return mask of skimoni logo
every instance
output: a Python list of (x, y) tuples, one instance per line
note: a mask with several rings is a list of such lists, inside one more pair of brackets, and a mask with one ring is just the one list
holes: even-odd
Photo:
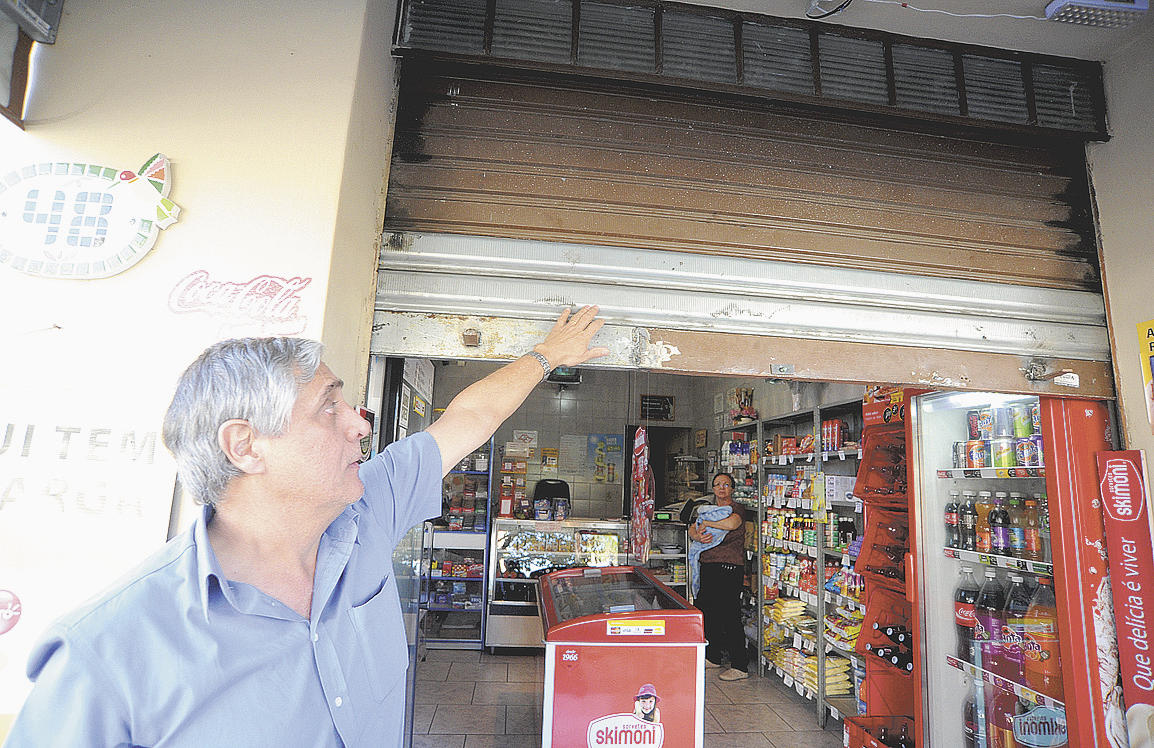
[(587, 744), (589, 748), (598, 748), (602, 746), (626, 746), (646, 748), (660, 748), (663, 744), (664, 732), (661, 723), (650, 723), (637, 719), (633, 714), (621, 713), (601, 717), (590, 722), (587, 732)]
[(1142, 479), (1133, 463), (1123, 459), (1107, 459), (1100, 487), (1104, 506), (1110, 517), (1117, 521), (1135, 521), (1143, 514), (1144, 500)]

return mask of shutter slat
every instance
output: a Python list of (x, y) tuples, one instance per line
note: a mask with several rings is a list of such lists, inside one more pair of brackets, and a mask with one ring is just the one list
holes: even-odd
[(667, 10), (662, 18), (663, 51), (663, 73), (669, 76), (732, 84), (737, 80), (734, 28), (732, 21), (705, 15)]
[(744, 81), (747, 85), (768, 90), (812, 95), (814, 91), (810, 39), (807, 31), (794, 27), (772, 25), (747, 22), (743, 28)]
[(578, 64), (585, 67), (610, 69), (650, 73), (654, 72), (655, 50), (654, 27), (654, 10), (650, 7), (623, 6), (592, 2), (582, 3), (578, 55)]
[(880, 41), (853, 38), (832, 34), (821, 34), (819, 38), (821, 87), (823, 96), (880, 105), (888, 104), (888, 89), (886, 79), (886, 70), (883, 45)]
[(493, 56), (551, 62), (568, 62), (571, 56), (572, 1), (568, 0), (497, 0), (493, 33), (492, 52)]

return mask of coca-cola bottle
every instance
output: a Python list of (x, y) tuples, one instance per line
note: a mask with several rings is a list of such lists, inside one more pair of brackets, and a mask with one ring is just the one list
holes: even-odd
[(1006, 595), (1006, 604), (1003, 610), (1002, 648), (1003, 676), (1019, 684), (1025, 683), (1024, 664), (1025, 651), (1023, 647), (1026, 630), (1026, 618), (1031, 600), (1031, 595), (1021, 575), (1010, 575), (1011, 583)]
[(963, 709), (963, 747), (968, 748), (986, 748), (986, 737), (984, 713), (984, 701), (981, 686), (975, 681), (971, 681), (969, 691)]
[(951, 548), (961, 548), (961, 536), (959, 524), (959, 512), (960, 504), (958, 491), (954, 490), (949, 492), (949, 499), (944, 509), (945, 533), (945, 546)]
[(958, 511), (959, 526), (961, 549), (973, 551), (977, 549), (977, 512), (975, 498), (975, 493), (963, 491), (963, 499)]
[(957, 635), (957, 657), (966, 662), (974, 662), (976, 653), (974, 631), (976, 620), (975, 606), (979, 592), (979, 586), (973, 575), (971, 567), (963, 565), (960, 570), (960, 579), (954, 593), (954, 610)]
[(1002, 613), (1005, 606), (1005, 589), (998, 579), (994, 569), (988, 568), (975, 605), (976, 622), (974, 632), (978, 646), (980, 661), (973, 663), (984, 669), (1002, 675), (1001, 642), (1001, 634), (1003, 626)]

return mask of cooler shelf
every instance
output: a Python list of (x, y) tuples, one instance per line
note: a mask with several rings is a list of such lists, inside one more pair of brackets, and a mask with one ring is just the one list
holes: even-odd
[(999, 689), (1010, 692), (1031, 703), (1065, 710), (1065, 703), (1037, 692), (1023, 685), (1008, 680), (991, 672), (960, 660), (955, 657), (947, 655), (946, 659), (947, 664)]
[(1045, 467), (996, 467), (939, 469), (935, 472), (938, 478), (1005, 479), (1015, 478), (1019, 479), (1040, 478), (1045, 478)]
[(984, 553), (947, 547), (943, 549), (943, 553), (947, 557), (978, 564), (1028, 572), (1048, 576), (1053, 576), (1053, 565), (1048, 563)]

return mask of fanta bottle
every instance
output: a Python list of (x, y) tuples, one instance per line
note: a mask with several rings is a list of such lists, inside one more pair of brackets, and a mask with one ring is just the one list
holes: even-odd
[(1064, 701), (1056, 611), (1056, 603), (1052, 587), (1052, 579), (1048, 577), (1038, 577), (1039, 585), (1030, 603), (1025, 619), (1024, 664), (1026, 684), (1032, 689), (1060, 701)]

